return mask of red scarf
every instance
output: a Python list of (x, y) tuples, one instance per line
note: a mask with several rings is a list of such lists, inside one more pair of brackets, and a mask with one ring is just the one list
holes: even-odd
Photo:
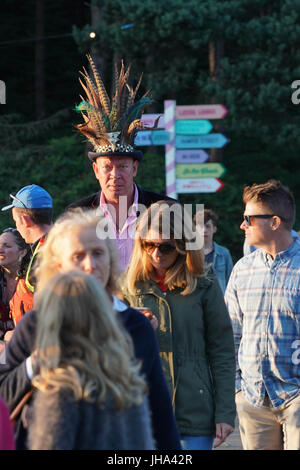
[(158, 285), (163, 292), (166, 292), (168, 288), (166, 284), (164, 283), (165, 277), (162, 276), (156, 273), (156, 275), (158, 279), (157, 281), (156, 281)]

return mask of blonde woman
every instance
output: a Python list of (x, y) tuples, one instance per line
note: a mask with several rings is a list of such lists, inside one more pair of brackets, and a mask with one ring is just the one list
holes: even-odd
[(134, 359), (132, 342), (118, 319), (106, 292), (96, 279), (79, 271), (58, 275), (51, 279), (47, 287), (38, 294), (37, 307), (39, 313), (37, 335), (37, 357), (40, 369), (32, 384), (38, 389), (33, 406), (33, 418), (29, 431), (29, 448), (35, 450), (69, 450), (154, 449), (150, 416), (146, 399), (146, 384), (139, 371), (140, 367)]
[[(62, 215), (55, 223), (48, 235), (45, 243), (41, 249), (35, 274), (37, 281), (37, 292), (44, 290), (55, 275), (61, 273), (66, 273), (74, 269), (82, 271), (94, 277), (98, 283), (104, 287), (110, 298), (114, 308), (133, 341), (136, 358), (141, 361), (141, 372), (145, 377), (148, 388), (149, 404), (151, 411), (153, 431), (157, 449), (181, 449), (179, 435), (174, 416), (166, 382), (162, 371), (156, 338), (152, 327), (147, 319), (142, 314), (119, 301), (114, 295), (118, 290), (119, 269), (115, 241), (106, 236), (106, 219), (101, 211), (85, 211), (80, 208)], [(6, 350), (6, 367), (0, 370), (0, 393), (12, 410), (19, 401), (32, 387), (32, 380), (37, 370), (38, 365), (35, 360), (34, 350), (39, 307), (27, 313), (14, 330), (14, 335)], [(27, 431), (23, 424), (23, 419), (18, 420), (16, 447), (22, 449), (27, 447)]]
[(149, 208), (142, 216), (138, 224), (136, 238), (130, 265), (124, 277), (123, 292), (125, 300), (133, 307), (147, 307), (157, 316), (159, 324), (156, 330), (164, 373), (167, 380), (184, 449), (211, 449), (216, 435), (215, 447), (221, 444), (233, 430), (235, 417), (234, 387), (235, 377), (235, 367), (233, 335), (230, 321), (221, 290), (216, 277), (211, 270), (205, 273), (203, 251), (200, 247), (199, 233), (194, 230), (192, 219), (180, 204), (166, 201), (160, 201)]

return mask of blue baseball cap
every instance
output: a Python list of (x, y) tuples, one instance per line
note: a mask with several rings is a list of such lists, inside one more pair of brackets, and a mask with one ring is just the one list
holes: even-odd
[(34, 209), (51, 208), (53, 207), (51, 195), (44, 189), (37, 185), (33, 184), (24, 187), (18, 191), (15, 196), (11, 194), (9, 195), (13, 200), (12, 204), (9, 205), (2, 208), (2, 212), (3, 211), (10, 209), (14, 207), (29, 209)]

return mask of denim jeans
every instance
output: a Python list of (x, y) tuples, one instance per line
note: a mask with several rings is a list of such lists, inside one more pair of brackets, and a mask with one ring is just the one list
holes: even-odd
[(181, 441), (182, 449), (185, 450), (212, 450), (213, 443), (214, 439), (214, 436), (191, 436), (181, 435)]

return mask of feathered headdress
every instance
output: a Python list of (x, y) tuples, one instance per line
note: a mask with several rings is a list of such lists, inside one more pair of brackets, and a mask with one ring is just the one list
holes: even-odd
[(80, 73), (85, 82), (78, 78), (86, 94), (86, 98), (80, 97), (82, 101), (75, 109), (83, 115), (84, 123), (75, 126), (88, 140), (93, 146), (94, 152), (89, 152), (89, 157), (92, 161), (99, 156), (130, 156), (140, 161), (142, 157), (142, 152), (134, 149), (134, 140), (138, 131), (144, 129), (149, 129), (141, 122), (141, 117), (145, 106), (151, 104), (152, 100), (148, 96), (149, 92), (146, 92), (142, 98), (136, 102), (134, 101), (141, 82), (142, 74), (134, 90), (128, 83), (130, 71), (130, 65), (126, 71), (122, 60), (120, 71), (118, 71), (117, 63), (115, 66), (112, 99), (108, 95), (102, 80), (90, 55), (87, 56), (91, 67), (92, 75), (91, 77), (84, 68)]

